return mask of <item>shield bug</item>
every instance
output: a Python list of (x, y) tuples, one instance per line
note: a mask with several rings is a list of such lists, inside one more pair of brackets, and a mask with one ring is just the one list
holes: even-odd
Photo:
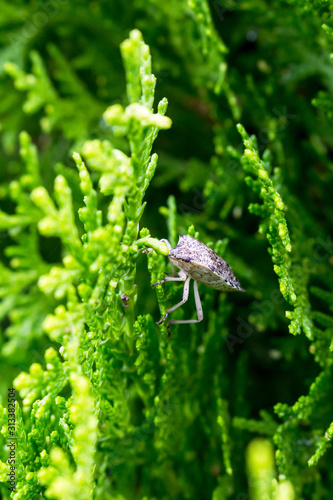
[(188, 300), (189, 292), (190, 280), (194, 279), (194, 293), (197, 315), (197, 319), (183, 320), (170, 320), (167, 325), (168, 332), (170, 324), (176, 324), (194, 323), (202, 321), (203, 317), (202, 307), (197, 284), (199, 282), (220, 291), (245, 291), (242, 287), (234, 274), (230, 265), (215, 252), (197, 239), (186, 235), (180, 236), (176, 247), (172, 248), (168, 240), (163, 240), (169, 248), (169, 252), (168, 256), (172, 266), (173, 274), (174, 270), (173, 265), (177, 266), (180, 270), (177, 276), (168, 276), (162, 280), (152, 285), (153, 287), (159, 284), (170, 281), (180, 281), (184, 282), (183, 296), (181, 301), (174, 306), (168, 309), (163, 317), (157, 324), (161, 324), (165, 321), (169, 314), (182, 305)]

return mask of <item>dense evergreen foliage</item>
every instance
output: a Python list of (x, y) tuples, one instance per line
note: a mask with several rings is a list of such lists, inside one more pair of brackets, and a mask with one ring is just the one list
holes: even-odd
[[(125, 2), (48, 0), (1, 2), (0, 65), (0, 200), (1, 456), (0, 467), (1, 491), (3, 499), (100, 499), (324, 500), (332, 498), (333, 382), (332, 378), (333, 224), (333, 126), (332, 5), (331, 1), (196, 0), (136, 0)], [(154, 323), (181, 298), (182, 284), (171, 283), (151, 289), (151, 285), (171, 271), (163, 238), (176, 245), (179, 234), (190, 234), (210, 246), (230, 264), (247, 293), (223, 294), (199, 284), (205, 318), (200, 324), (172, 325), (170, 339), (165, 326)], [(13, 436), (9, 421), (8, 389), (16, 390), (15, 459), (15, 489), (9, 492), (8, 444)], [(172, 315), (178, 319), (196, 318), (192, 298)]]

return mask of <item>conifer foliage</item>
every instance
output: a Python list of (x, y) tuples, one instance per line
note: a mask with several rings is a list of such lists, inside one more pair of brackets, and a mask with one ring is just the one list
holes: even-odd
[[(0, 218), (0, 330), (1, 334), (0, 489), (3, 499), (155, 500), (160, 499), (264, 500), (329, 499), (333, 491), (332, 343), (333, 259), (331, 192), (333, 177), (332, 159), (333, 27), (330, 2), (186, 0), (76, 3), (54, 0), (47, 2), (1, 3), (0, 110), (1, 121)], [(181, 300), (181, 284), (150, 287), (171, 271), (165, 237), (175, 246), (181, 233), (202, 240), (230, 263), (247, 294), (223, 294), (199, 284), (204, 316), (202, 323), (173, 325), (169, 339), (165, 324), (155, 325), (168, 308)], [(192, 299), (171, 314), (177, 320), (197, 317)]]

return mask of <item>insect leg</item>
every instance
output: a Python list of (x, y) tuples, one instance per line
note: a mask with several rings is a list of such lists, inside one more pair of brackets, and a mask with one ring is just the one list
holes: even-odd
[[(181, 301), (171, 308), (167, 310), (165, 314), (162, 319), (159, 322), (155, 323), (159, 325), (161, 324), (165, 321), (169, 314), (170, 313), (185, 303), (188, 299), (189, 293), (190, 277), (186, 277), (186, 278), (183, 291), (183, 297)], [(177, 281), (180, 280), (179, 278)]]
[[(169, 250), (169, 253), (172, 249), (172, 247), (170, 243), (167, 239), (161, 239), (161, 241), (163, 241), (167, 246)], [(170, 260), (170, 264), (172, 271), (172, 275), (175, 276), (178, 274), (176, 273), (175, 270), (173, 263)]]
[(174, 281), (185, 281), (187, 277), (187, 275), (181, 269), (178, 276), (168, 276), (166, 277), (162, 280), (151, 285), (153, 287), (154, 287), (165, 282)]
[(200, 298), (198, 290), (198, 286), (196, 281), (194, 281), (194, 293), (196, 308), (198, 319), (182, 320), (170, 320), (168, 323), (167, 327), (168, 329), (170, 324), (183, 324), (201, 322), (203, 318), (203, 312)]
[(196, 308), (198, 318), (198, 322), (202, 321), (203, 317), (203, 312), (200, 298), (198, 290), (198, 286), (196, 281), (194, 281), (194, 293)]

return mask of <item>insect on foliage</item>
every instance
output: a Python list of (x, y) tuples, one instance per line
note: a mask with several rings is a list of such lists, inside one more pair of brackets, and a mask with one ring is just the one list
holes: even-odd
[[(188, 300), (189, 292), (190, 280), (194, 279), (194, 293), (197, 315), (197, 319), (183, 320), (169, 320), (167, 327), (169, 333), (170, 324), (179, 324), (194, 323), (202, 321), (203, 317), (202, 307), (197, 284), (199, 282), (204, 284), (209, 287), (222, 291), (245, 291), (240, 284), (233, 272), (231, 266), (214, 251), (198, 240), (188, 235), (179, 236), (177, 247), (172, 248), (168, 240), (163, 239), (169, 249), (168, 256), (172, 266), (173, 276), (168, 276), (162, 280), (152, 285), (153, 287), (159, 284), (170, 281), (180, 281), (184, 282), (183, 296), (181, 301), (174, 306), (168, 309), (163, 317), (157, 324), (161, 324), (166, 320), (170, 313), (182, 305)], [(173, 265), (177, 266), (180, 270), (177, 277), (175, 274)]]

